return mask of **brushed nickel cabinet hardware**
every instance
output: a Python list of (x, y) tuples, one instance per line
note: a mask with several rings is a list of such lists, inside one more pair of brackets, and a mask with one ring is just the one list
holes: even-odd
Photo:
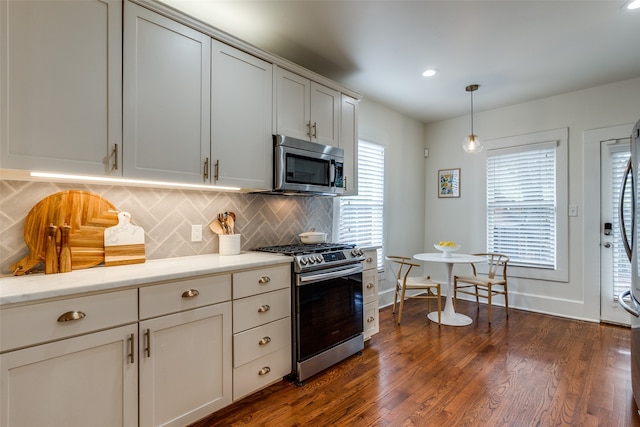
[(271, 370), (270, 367), (263, 367), (258, 373), (258, 375), (262, 376), (268, 374), (270, 371)]
[(219, 160), (216, 160), (215, 167), (214, 179), (214, 183), (218, 181), (219, 177)]
[(366, 287), (368, 288), (366, 289), (370, 289), (375, 287), (375, 285), (371, 283), (368, 283)]
[(261, 346), (265, 345), (271, 342), (271, 338), (267, 336), (261, 339), (258, 344)]
[(203, 170), (203, 175), (205, 180), (209, 178), (209, 159), (207, 156), (205, 159)]
[(114, 148), (113, 152), (114, 156), (114, 170), (118, 170), (118, 144), (114, 144)]
[(365, 261), (368, 263), (372, 262), (374, 260), (370, 257), (368, 257)]
[(59, 322), (65, 322), (79, 320), (87, 316), (86, 315), (85, 313), (81, 311), (77, 311), (73, 310), (74, 311), (69, 311), (59, 316), (57, 320)]
[(150, 357), (151, 355), (150, 349), (151, 345), (151, 338), (150, 329), (147, 329), (145, 332), (144, 336), (145, 338), (145, 349), (146, 357)]
[(343, 177), (343, 187), (346, 192), (347, 190), (347, 177), (345, 177), (347, 176)]
[(258, 281), (259, 284), (266, 284), (270, 282), (271, 281), (270, 277), (266, 276), (262, 276)]
[(193, 298), (199, 295), (199, 291), (195, 289), (190, 289), (184, 292), (183, 292), (181, 296), (186, 299), (189, 298)]
[(270, 306), (265, 304), (266, 305), (262, 305), (258, 310), (259, 313), (263, 313), (268, 311), (270, 310)]
[(133, 364), (134, 362), (135, 347), (134, 346), (134, 333), (130, 334), (128, 338), (128, 342), (130, 350), (129, 357), (130, 363)]
[(311, 121), (307, 122), (306, 127), (307, 125), (307, 137), (308, 135), (311, 139), (312, 134), (311, 136), (311, 122), (309, 122)]
[(316, 138), (317, 140), (317, 122), (314, 122), (312, 127), (313, 129), (313, 138)]
[(372, 316), (370, 316), (367, 320), (368, 323), (370, 323), (374, 321), (376, 319)]

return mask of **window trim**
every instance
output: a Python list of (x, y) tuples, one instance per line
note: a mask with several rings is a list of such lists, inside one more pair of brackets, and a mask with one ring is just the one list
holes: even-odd
[(487, 179), (486, 163), (488, 154), (497, 150), (507, 150), (549, 142), (557, 144), (556, 149), (556, 193), (557, 207), (556, 211), (557, 255), (556, 269), (518, 266), (509, 266), (508, 272), (509, 276), (540, 280), (563, 282), (569, 282), (569, 231), (568, 208), (568, 141), (569, 131), (567, 127), (552, 130), (540, 131), (521, 135), (499, 138), (485, 142), (486, 150), (484, 157), (485, 170), (483, 175), (484, 181), (482, 188), (485, 188), (483, 209), (484, 211), (485, 225), (482, 230), (484, 242), (487, 241), (486, 225), (487, 221), (487, 201), (486, 197)]

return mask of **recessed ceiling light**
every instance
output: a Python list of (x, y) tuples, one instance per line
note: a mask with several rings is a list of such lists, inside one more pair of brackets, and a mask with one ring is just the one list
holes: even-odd
[[(432, 68), (424, 71), (422, 74), (425, 77), (431, 77), (437, 74), (439, 70)], [(640, 1), (640, 0), (638, 0), (636, 1)]]
[(640, 0), (630, 0), (632, 1), (628, 1), (625, 5), (626, 9), (631, 10), (637, 9), (640, 8)]

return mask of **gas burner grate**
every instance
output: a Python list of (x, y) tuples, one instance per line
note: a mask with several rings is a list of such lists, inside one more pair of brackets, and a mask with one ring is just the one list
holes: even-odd
[(298, 255), (312, 253), (319, 253), (347, 249), (351, 249), (356, 246), (351, 244), (329, 243), (321, 243), (319, 244), (299, 244), (261, 247), (254, 249), (257, 251), (275, 253), (290, 255)]

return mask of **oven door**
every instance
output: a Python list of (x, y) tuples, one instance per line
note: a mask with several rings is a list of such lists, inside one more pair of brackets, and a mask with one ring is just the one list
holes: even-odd
[(343, 342), (363, 333), (363, 309), (362, 264), (299, 274), (296, 275), (295, 299), (297, 340), (296, 349), (298, 362), (308, 359)]

